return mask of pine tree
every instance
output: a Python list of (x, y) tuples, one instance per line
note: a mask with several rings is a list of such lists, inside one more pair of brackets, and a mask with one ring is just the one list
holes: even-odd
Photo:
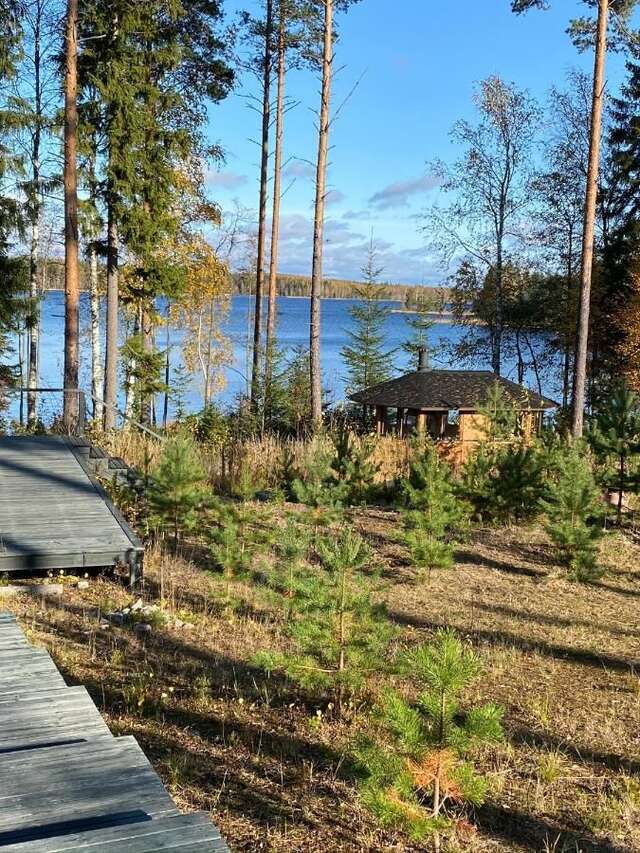
[(386, 335), (384, 327), (388, 314), (388, 309), (382, 302), (389, 297), (386, 290), (377, 283), (383, 269), (377, 265), (375, 245), (371, 239), (366, 265), (361, 270), (365, 282), (357, 287), (354, 294), (359, 303), (349, 307), (348, 312), (353, 322), (347, 332), (348, 344), (341, 349), (341, 356), (347, 367), (347, 382), (350, 394), (385, 381), (393, 376), (394, 368), (392, 361), (395, 350), (385, 348)]
[(562, 563), (570, 569), (572, 576), (578, 580), (588, 581), (601, 575), (597, 565), (597, 544), (603, 533), (598, 521), (602, 509), (599, 491), (594, 478), (588, 454), (583, 444), (577, 442), (564, 448), (564, 452), (557, 455), (557, 467), (554, 478), (549, 484), (550, 495), (540, 502), (546, 516), (545, 527), (557, 549)]
[(327, 483), (332, 490), (334, 497), (351, 506), (365, 504), (371, 501), (375, 494), (375, 480), (380, 468), (379, 463), (374, 462), (372, 458), (375, 447), (374, 443), (366, 438), (360, 439), (344, 425), (335, 430), (331, 437), (335, 453), (330, 465), (330, 473), (336, 484)]
[(148, 493), (149, 504), (157, 525), (172, 532), (174, 548), (177, 549), (180, 537), (184, 532), (194, 529), (199, 519), (199, 512), (202, 508), (208, 495), (205, 472), (198, 458), (193, 442), (185, 436), (176, 436), (165, 444), (160, 462), (152, 472)]
[(462, 714), (461, 695), (480, 674), (480, 665), (475, 655), (449, 630), (438, 630), (433, 643), (421, 645), (406, 656), (404, 669), (420, 684), (421, 690), (415, 703), (410, 703), (396, 692), (387, 692), (378, 713), (378, 736), (359, 739), (354, 751), (356, 761), (361, 771), (361, 799), (383, 825), (402, 828), (416, 841), (432, 837), (435, 850), (439, 850), (441, 833), (453, 831), (465, 805), (480, 806), (486, 797), (487, 781), (476, 772), (469, 758), (477, 745), (494, 743), (502, 739), (502, 709), (491, 703), (475, 707)]
[(230, 610), (233, 604), (232, 589), (234, 583), (246, 576), (251, 564), (252, 553), (249, 547), (246, 512), (245, 508), (226, 501), (213, 501), (205, 532), (209, 543), (210, 553), (217, 567), (221, 570), (224, 586), (224, 608)]
[(440, 458), (433, 444), (417, 442), (413, 447), (408, 478), (402, 484), (403, 505), (408, 508), (404, 513), (405, 542), (409, 549), (413, 564), (420, 570), (426, 570), (429, 578), (433, 569), (449, 568), (453, 565), (454, 546), (451, 537), (465, 525), (468, 511), (466, 505), (457, 497), (449, 466)]
[(366, 571), (371, 557), (363, 539), (346, 528), (338, 538), (328, 535), (315, 543), (321, 567), (311, 568), (299, 584), (293, 618), (289, 624), (288, 631), (293, 648), (291, 653), (262, 652), (256, 660), (266, 670), (282, 670), (293, 680), (307, 687), (328, 689), (339, 716), (343, 712), (346, 699), (356, 696), (364, 687), (367, 676), (384, 668), (384, 654), (395, 631), (387, 618), (384, 606), (374, 601), (375, 581)]
[(621, 524), (624, 492), (629, 489), (637, 489), (638, 481), (636, 472), (630, 471), (630, 465), (635, 456), (640, 450), (640, 397), (625, 386), (621, 385), (615, 388), (593, 420), (588, 434), (590, 443), (597, 455), (610, 465), (613, 461), (613, 468), (608, 471), (607, 484), (617, 490), (617, 522)]

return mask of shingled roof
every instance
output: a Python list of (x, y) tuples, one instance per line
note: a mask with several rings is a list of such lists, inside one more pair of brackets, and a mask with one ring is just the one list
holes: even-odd
[(419, 370), (371, 387), (350, 396), (350, 400), (363, 405), (406, 408), (420, 410), (474, 410), (486, 402), (489, 390), (494, 383), (498, 382), (508, 398), (516, 402), (521, 409), (540, 410), (557, 407), (557, 403), (517, 384), (487, 371), (441, 370)]

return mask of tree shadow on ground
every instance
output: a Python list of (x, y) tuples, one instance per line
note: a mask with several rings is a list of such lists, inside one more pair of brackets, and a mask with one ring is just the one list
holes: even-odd
[(507, 574), (532, 578), (542, 580), (547, 576), (545, 572), (525, 566), (515, 564), (494, 559), (475, 552), (470, 549), (462, 548), (456, 551), (454, 558), (456, 563), (471, 564), (479, 567), (493, 569)]
[(554, 615), (511, 608), (503, 605), (491, 604), (483, 602), (472, 602), (473, 609), (505, 616), (519, 620), (524, 620), (544, 625), (569, 628), (576, 627), (591, 628), (617, 636), (634, 638), (638, 636), (637, 630), (621, 628), (610, 624), (596, 623), (589, 620), (570, 618)]
[(580, 853), (634, 853), (630, 848), (607, 841), (599, 841), (577, 829), (562, 829), (548, 821), (519, 810), (506, 809), (493, 803), (487, 803), (475, 811), (484, 832), (495, 838), (520, 845), (538, 853), (545, 850), (570, 851), (580, 851)]
[[(589, 650), (576, 648), (520, 636), (510, 632), (493, 629), (470, 629), (451, 626), (476, 641), (482, 641), (535, 652), (545, 656), (603, 669), (609, 669), (621, 672), (631, 672), (640, 666), (640, 661), (599, 653)], [(444, 622), (439, 622), (399, 611), (390, 610), (389, 614), (391, 619), (401, 626), (430, 631), (449, 626)]]

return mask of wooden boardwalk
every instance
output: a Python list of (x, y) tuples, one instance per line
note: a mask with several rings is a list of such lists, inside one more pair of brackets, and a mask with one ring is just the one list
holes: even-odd
[(0, 813), (0, 853), (153, 853), (157, 851), (178, 851), (182, 853), (229, 853), (217, 829), (202, 812), (182, 816), (133, 737), (113, 737), (84, 687), (67, 687), (47, 652), (31, 647), (12, 615), (0, 612)]
[(45, 569), (83, 570), (123, 563), (130, 567), (132, 582), (139, 576), (143, 548), (139, 540), (115, 507), (93, 475), (87, 463), (88, 449), (77, 446), (71, 440), (61, 436), (0, 437), (0, 572)]

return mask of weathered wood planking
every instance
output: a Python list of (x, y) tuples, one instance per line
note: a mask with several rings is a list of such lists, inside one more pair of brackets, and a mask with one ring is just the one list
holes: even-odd
[(106, 567), (119, 562), (133, 566), (139, 563), (142, 551), (141, 543), (112, 504), (102, 488), (92, 476), (75, 447), (64, 437), (52, 436), (0, 437), (0, 571), (53, 568), (82, 570), (93, 567)]
[(13, 616), (0, 612), (0, 808), (0, 851), (11, 853), (101, 853), (160, 853), (167, 850), (183, 853), (230, 853), (219, 832), (204, 813), (181, 815), (155, 771), (133, 737), (113, 737), (84, 688), (66, 686), (46, 651), (29, 646)]
[(7, 853), (77, 853), (77, 851), (115, 853), (123, 849), (130, 853), (159, 853), (163, 851), (191, 851), (199, 853), (214, 853), (227, 850), (219, 832), (205, 815), (196, 813), (152, 820), (145, 820), (116, 827), (107, 827), (97, 830), (71, 834), (62, 838), (48, 839), (7, 845), (0, 848)]

